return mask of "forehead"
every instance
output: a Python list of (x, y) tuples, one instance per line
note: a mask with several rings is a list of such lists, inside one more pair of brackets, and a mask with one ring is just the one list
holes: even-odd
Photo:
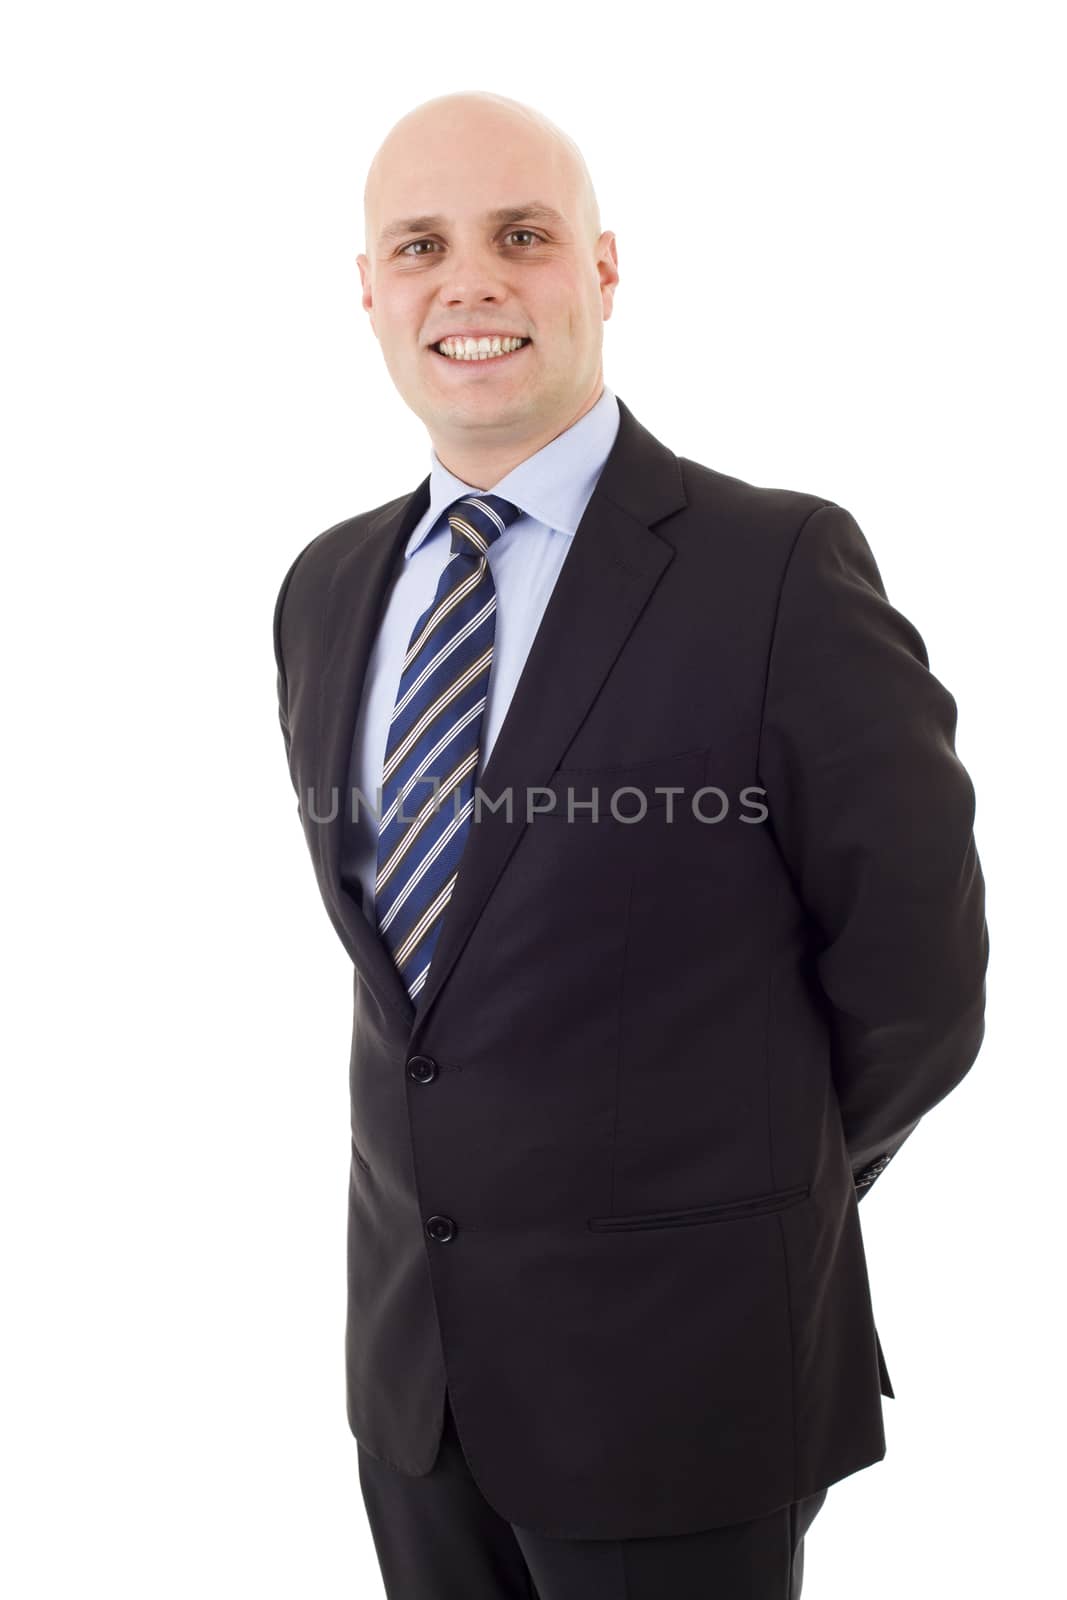
[(417, 223), (419, 227), (490, 225), (512, 220), (520, 209), (533, 222), (532, 208), (540, 208), (539, 221), (563, 229), (573, 222), (576, 189), (571, 162), (555, 142), (515, 127), (478, 130), (445, 126), (434, 130), (405, 130), (405, 137), (382, 148), (369, 201), (376, 239), (392, 237), (402, 223)]

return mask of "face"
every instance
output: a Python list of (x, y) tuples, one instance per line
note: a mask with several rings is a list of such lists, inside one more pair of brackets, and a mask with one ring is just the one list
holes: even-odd
[[(373, 167), (367, 195), (367, 253), (358, 257), (365, 307), (393, 382), (407, 405), (424, 421), (435, 443), (502, 447), (529, 438), (548, 438), (570, 425), (596, 399), (602, 387), (603, 323), (610, 314), (617, 271), (613, 233), (592, 238), (581, 178), (566, 148), (534, 127), (467, 111), (421, 119), (393, 130)], [(478, 337), (517, 336), (528, 342), (515, 351), (467, 361), (439, 353), (435, 345), (450, 334)]]

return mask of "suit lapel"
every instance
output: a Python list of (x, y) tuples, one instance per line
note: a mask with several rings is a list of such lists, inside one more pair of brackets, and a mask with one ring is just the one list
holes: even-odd
[[(392, 580), (402, 563), (407, 538), (429, 505), (428, 475), (411, 496), (388, 505), (337, 565), (329, 590), (324, 621), (323, 659), (317, 746), (317, 776), (323, 798), (317, 810), (329, 819), (317, 828), (320, 882), (324, 885), (334, 924), (358, 972), (381, 1003), (399, 1015), (409, 1029), (415, 1010), (390, 954), (366, 910), (340, 879), (343, 830), (352, 799), (349, 789), (350, 758), (367, 668)], [(376, 779), (371, 780), (365, 797), (370, 804), (376, 804)]]
[(483, 808), (479, 821), (470, 827), (455, 888), (444, 914), (427, 981), (414, 1008), (386, 947), (360, 905), (342, 887), (339, 876), (343, 808), (348, 802), (348, 766), (366, 670), (389, 584), (407, 538), (428, 504), (428, 477), (408, 500), (389, 506), (338, 566), (327, 607), (319, 747), (323, 795), (341, 795), (337, 816), (319, 829), (322, 878), (335, 905), (335, 921), (357, 968), (377, 997), (410, 1024), (423, 1021), (452, 969), (524, 829), (527, 787), (544, 786), (555, 770), (672, 557), (674, 548), (651, 529), (653, 524), (687, 504), (677, 457), (644, 429), (620, 399), (618, 434), (565, 559), (478, 787), (491, 799), (511, 791), (514, 814)]

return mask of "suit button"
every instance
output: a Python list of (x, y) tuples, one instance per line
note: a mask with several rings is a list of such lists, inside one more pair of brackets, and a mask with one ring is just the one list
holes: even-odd
[(414, 1080), (420, 1083), (428, 1083), (434, 1079), (438, 1071), (437, 1063), (433, 1058), (423, 1055), (415, 1055), (408, 1060), (407, 1065), (408, 1075)]
[(446, 1242), (452, 1239), (456, 1232), (456, 1225), (452, 1219), (446, 1216), (437, 1214), (430, 1217), (426, 1224), (426, 1231), (430, 1238), (438, 1242)]

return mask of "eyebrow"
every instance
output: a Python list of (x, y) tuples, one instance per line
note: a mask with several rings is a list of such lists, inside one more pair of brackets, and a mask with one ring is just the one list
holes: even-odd
[[(562, 228), (566, 228), (566, 219), (557, 209), (543, 202), (535, 201), (524, 205), (497, 208), (484, 214), (484, 221), (491, 224), (501, 225), (522, 220), (542, 221)], [(379, 243), (385, 244), (411, 233), (417, 233), (438, 229), (444, 225), (447, 219), (440, 215), (425, 215), (391, 222), (379, 234)]]

